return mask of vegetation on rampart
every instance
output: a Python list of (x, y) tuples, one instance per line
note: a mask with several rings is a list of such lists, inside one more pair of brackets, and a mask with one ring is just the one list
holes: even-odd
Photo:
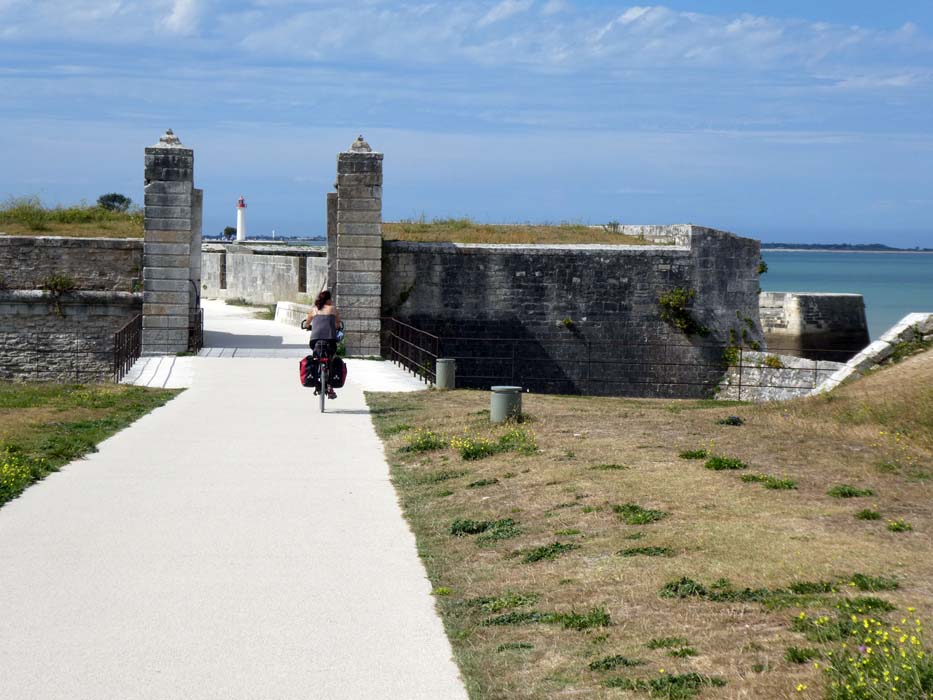
[(383, 224), (383, 235), (386, 240), (394, 240), (420, 242), (448, 242), (486, 244), (592, 244), (645, 245), (650, 244), (643, 239), (616, 232), (619, 227), (609, 225), (597, 228), (579, 224), (484, 224), (475, 222), (468, 218), (452, 218), (430, 220), (406, 220), (399, 222)]
[(24, 489), (70, 462), (96, 450), (96, 445), (179, 393), (173, 390), (157, 390), (131, 386), (111, 385), (85, 385), (39, 384), (0, 382), (0, 506), (21, 494)]
[[(385, 442), (395, 485), (435, 590), (438, 606), (472, 698), (761, 698), (920, 698), (933, 693), (933, 665), (922, 625), (933, 617), (933, 366), (933, 351), (919, 354), (826, 395), (771, 405), (526, 395), (524, 423), (494, 427), (488, 422), (488, 392), (458, 391), (368, 395), (374, 422)], [(462, 451), (463, 444), (494, 445), (521, 430), (526, 451)], [(862, 678), (888, 684), (881, 696), (858, 684)]]
[[(46, 207), (37, 196), (7, 198), (0, 206), (0, 233), (25, 236), (111, 237), (120, 238), (141, 238), (143, 234), (143, 209), (128, 205), (122, 209), (118, 206), (111, 206), (111, 199), (105, 199), (103, 204), (89, 205), (85, 202), (67, 207)], [(104, 196), (113, 198), (113, 194)]]

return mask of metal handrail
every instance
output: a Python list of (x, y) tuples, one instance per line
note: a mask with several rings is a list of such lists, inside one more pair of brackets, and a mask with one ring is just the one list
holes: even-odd
[(115, 383), (119, 383), (126, 375), (141, 354), (142, 328), (142, 315), (137, 315), (114, 334), (113, 369)]

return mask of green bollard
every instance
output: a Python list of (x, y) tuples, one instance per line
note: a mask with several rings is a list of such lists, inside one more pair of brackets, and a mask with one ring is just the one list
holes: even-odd
[(506, 421), (511, 418), (519, 418), (522, 413), (522, 388), (517, 386), (493, 386), (491, 389), (490, 412), (490, 419), (492, 423), (501, 423)]
[(440, 358), (436, 360), (436, 376), (435, 387), (440, 390), (451, 390), (455, 389), (456, 383), (456, 363), (455, 359), (444, 359)]

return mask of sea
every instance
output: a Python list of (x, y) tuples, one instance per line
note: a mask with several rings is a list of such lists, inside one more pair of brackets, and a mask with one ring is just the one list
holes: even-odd
[(762, 291), (857, 293), (863, 295), (866, 307), (866, 315), (871, 338), (876, 339), (908, 313), (917, 312), (933, 312), (933, 253), (906, 252), (833, 252), (764, 250), (762, 256), (768, 267), (768, 272), (761, 276)]

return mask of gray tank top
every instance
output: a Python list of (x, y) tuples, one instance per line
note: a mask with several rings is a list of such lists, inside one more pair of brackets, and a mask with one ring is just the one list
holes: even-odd
[(336, 318), (335, 314), (318, 314), (313, 317), (311, 321), (311, 335), (310, 339), (312, 342), (318, 340), (336, 340)]

